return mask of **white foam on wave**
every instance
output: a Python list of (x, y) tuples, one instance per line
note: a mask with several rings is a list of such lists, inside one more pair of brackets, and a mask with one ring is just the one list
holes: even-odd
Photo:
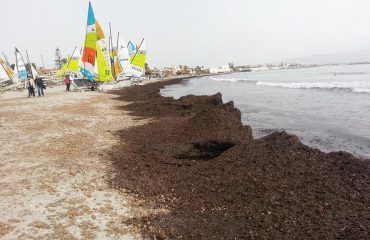
[(370, 93), (370, 83), (356, 82), (294, 82), (286, 83), (278, 82), (274, 82), (258, 81), (255, 85), (261, 86), (280, 87), (292, 89), (337, 89), (348, 90), (353, 92)]
[(240, 78), (225, 78), (213, 77), (209, 77), (210, 80), (216, 81), (220, 81), (235, 82), (242, 81), (253, 82), (257, 82), (256, 80), (252, 80)]
[(370, 93), (370, 88), (354, 88), (352, 91), (354, 92), (361, 93)]

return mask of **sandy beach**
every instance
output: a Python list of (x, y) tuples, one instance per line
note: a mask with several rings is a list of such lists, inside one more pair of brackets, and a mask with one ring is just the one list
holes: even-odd
[(365, 239), (369, 237), (370, 166), (368, 161), (358, 159), (349, 154), (341, 152), (327, 154), (303, 145), (295, 136), (282, 132), (277, 132), (260, 139), (253, 139), (251, 127), (242, 125), (240, 111), (231, 103), (223, 103), (221, 94), (200, 97), (189, 96), (176, 100), (159, 96), (159, 89), (165, 85), (182, 81), (177, 79), (169, 81), (153, 83), (110, 92), (64, 92), (62, 86), (48, 89), (45, 97), (27, 98), (25, 92), (7, 92), (0, 95), (0, 145), (0, 209), (2, 216), (0, 223), (0, 239), (249, 239)]
[(128, 231), (127, 226), (122, 223), (122, 219), (126, 219), (131, 215), (129, 207), (132, 198), (118, 190), (111, 188), (109, 183), (115, 172), (107, 158), (108, 150), (120, 140), (113, 132), (146, 123), (121, 112), (117, 108), (126, 103), (113, 100), (115, 96), (99, 92), (64, 92), (64, 86), (47, 89), (45, 97), (26, 98), (27, 92), (6, 92), (0, 95), (0, 127), (1, 131), (0, 140), (0, 210), (1, 214), (0, 227), (0, 239), (135, 239), (139, 238), (132, 230)]

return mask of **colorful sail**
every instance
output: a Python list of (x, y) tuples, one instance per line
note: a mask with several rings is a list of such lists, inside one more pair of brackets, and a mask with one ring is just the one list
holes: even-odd
[(19, 78), (23, 80), (27, 79), (27, 75), (28, 76), (25, 63), (21, 54), (17, 48), (15, 48), (16, 63), (16, 67), (18, 74)]
[(112, 75), (110, 59), (109, 51), (109, 47), (103, 31), (98, 21), (95, 21), (96, 26), (97, 42), (97, 65), (99, 80), (104, 82), (113, 80), (113, 75)]
[(62, 78), (63, 77), (67, 74), (78, 74), (79, 70), (79, 67), (80, 55), (79, 51), (75, 51), (71, 57), (70, 56), (68, 60), (58, 72), (57, 74), (58, 78)]
[(134, 77), (141, 77), (145, 75), (145, 71), (146, 55), (146, 44), (144, 39), (139, 49), (137, 49), (136, 53), (130, 55), (131, 67), (132, 67), (131, 71)]
[(97, 40), (96, 27), (94, 13), (90, 2), (89, 5), (88, 13), (87, 26), (87, 30), (84, 49), (83, 52), (82, 59), (80, 67), (80, 72), (91, 81), (94, 81), (94, 70), (96, 59), (96, 52), (97, 54), (96, 47)]

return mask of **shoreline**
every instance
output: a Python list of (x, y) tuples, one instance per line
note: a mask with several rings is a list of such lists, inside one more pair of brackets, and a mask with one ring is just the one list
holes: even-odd
[[(236, 106), (242, 113), (242, 123), (252, 126), (254, 138), (260, 138), (277, 131), (285, 131), (290, 134), (298, 136), (300, 140), (306, 145), (312, 148), (316, 148), (326, 153), (340, 151), (344, 151), (364, 160), (370, 160), (370, 150), (369, 133), (366, 120), (369, 114), (366, 110), (366, 99), (360, 94), (349, 93), (330, 89), (293, 89), (278, 87), (262, 87), (256, 86), (254, 81), (234, 81), (248, 76), (239, 76), (224, 77), (202, 81), (201, 79), (197, 79), (174, 86), (168, 86), (161, 90), (162, 95), (177, 98), (189, 94), (203, 95), (214, 94), (218, 91), (222, 93), (224, 99), (236, 101)], [(348, 114), (348, 107), (354, 104), (355, 99), (360, 102), (352, 116)], [(309, 105), (305, 102), (310, 94), (316, 99), (323, 99), (328, 96), (328, 103), (323, 100), (314, 100)], [(294, 104), (295, 108), (288, 106), (292, 98), (301, 96), (302, 100)], [(274, 98), (280, 94), (283, 95), (280, 101), (269, 104)], [(318, 106), (322, 106), (321, 110), (312, 109), (313, 105)], [(342, 110), (337, 106), (348, 103)], [(330, 119), (330, 115), (337, 114), (335, 119)], [(332, 107), (329, 105), (336, 101), (338, 104)], [(282, 104), (280, 110), (276, 110), (279, 106), (278, 102)], [(342, 100), (339, 100), (342, 94), (344, 94)], [(356, 131), (356, 129), (365, 129), (362, 131)], [(348, 121), (351, 117), (353, 117), (353, 121)], [(245, 87), (245, 91), (241, 89)], [(268, 94), (263, 97), (263, 94)]]
[(221, 94), (210, 96), (185, 96), (176, 101), (172, 98), (160, 96), (159, 91), (162, 86), (182, 82), (181, 78), (113, 91), (121, 101), (132, 102), (121, 109), (140, 119), (147, 119), (149, 123), (116, 133), (125, 142), (112, 148), (111, 159), (118, 174), (111, 184), (136, 194), (144, 201), (143, 206), (158, 209), (166, 209), (165, 214), (156, 214), (143, 217), (137, 215), (128, 223), (141, 228), (143, 236), (162, 238), (174, 238), (180, 236), (185, 239), (224, 238), (240, 237), (255, 238), (298, 238), (302, 239), (323, 238), (367, 238), (370, 224), (368, 209), (370, 194), (370, 163), (343, 152), (324, 153), (301, 144), (297, 137), (283, 132), (276, 132), (259, 139), (253, 139), (251, 127), (242, 125), (240, 111), (234, 107), (232, 102), (223, 104)]

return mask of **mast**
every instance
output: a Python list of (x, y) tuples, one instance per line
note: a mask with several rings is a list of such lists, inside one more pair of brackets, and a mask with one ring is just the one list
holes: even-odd
[(117, 43), (116, 47), (117, 45), (116, 52), (118, 58), (118, 49), (119, 45), (118, 47), (119, 43), (119, 39), (120, 33), (118, 32), (117, 41)]
[[(24, 65), (25, 63), (23, 56), (20, 51), (16, 48), (16, 50), (19, 54), (21, 58), (21, 59), (23, 62)], [(27, 68), (26, 67), (26, 71), (27, 73)], [(18, 67), (17, 65), (17, 69), (18, 71)], [(29, 74), (27, 74), (27, 75), (28, 75)]]
[(15, 67), (14, 71), (16, 69), (18, 76), (19, 77), (18, 63), (17, 54), (16, 50), (15, 52), (15, 59), (16, 59), (15, 63)]
[(135, 53), (135, 54), (131, 60), (130, 63), (131, 64), (135, 58), (137, 54), (140, 49), (142, 44), (145, 39), (143, 38), (140, 44)]
[(112, 53), (112, 60), (111, 67), (114, 79), (115, 81), (116, 79), (116, 75), (115, 71), (114, 62), (115, 58), (114, 60), (113, 47), (114, 49), (113, 45), (113, 41), (111, 31), (111, 24), (109, 21), (109, 32), (110, 30), (109, 42), (110, 50), (109, 48), (110, 54), (111, 55)]
[(77, 46), (75, 46), (75, 47), (70, 58), (69, 57), (68, 61), (66, 68), (66, 72), (67, 71), (70, 63), (77, 48)]
[(45, 66), (44, 61), (42, 55), (40, 55), (43, 66), (44, 70), (45, 68)]
[[(119, 31), (117, 37), (116, 50), (116, 54), (117, 66), (120, 66), (120, 62), (118, 56), (119, 41), (120, 32), (119, 34)], [(121, 68), (122, 70), (122, 67)]]
[(29, 57), (27, 50), (26, 48), (26, 55), (30, 70), (32, 79), (35, 79), (33, 75), (32, 68)]
[(8, 59), (4, 52), (2, 52), (3, 57), (4, 56), (6, 63), (10, 66)]

